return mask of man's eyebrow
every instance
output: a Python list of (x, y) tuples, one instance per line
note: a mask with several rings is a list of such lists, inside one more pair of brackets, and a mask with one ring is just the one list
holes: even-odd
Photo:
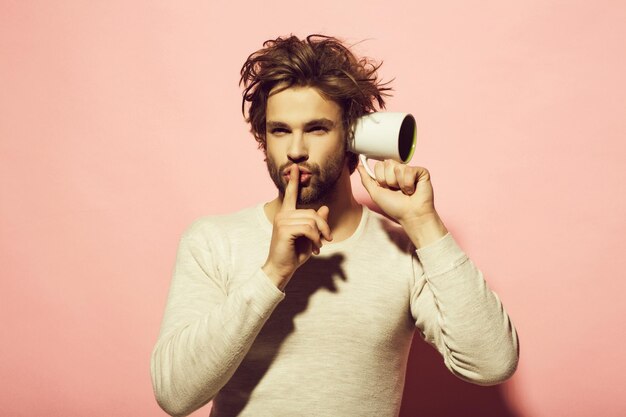
[[(325, 118), (321, 118), (315, 119), (309, 121), (305, 123), (304, 128), (305, 130), (314, 127), (321, 126), (326, 128), (330, 130), (335, 127), (335, 122), (329, 119)], [(274, 121), (268, 120), (270, 121), (266, 121), (266, 129), (269, 130), (277, 128), (290, 129), (292, 128), (286, 123), (278, 121)]]
[(335, 124), (332, 120), (325, 118), (321, 118), (319, 119), (315, 119), (310, 121), (305, 124), (305, 129), (310, 128), (316, 126), (320, 126), (324, 127), (328, 129), (332, 129), (335, 125)]
[(266, 121), (266, 129), (271, 130), (269, 129), (278, 128), (284, 128), (288, 129), (290, 127), (285, 123), (277, 121)]

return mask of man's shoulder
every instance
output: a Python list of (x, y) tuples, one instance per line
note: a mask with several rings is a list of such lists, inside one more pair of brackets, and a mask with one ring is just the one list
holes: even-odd
[(247, 207), (230, 213), (205, 215), (196, 218), (187, 226), (182, 235), (183, 238), (205, 238), (218, 235), (223, 238), (234, 232), (245, 230), (249, 232), (261, 228), (258, 216), (259, 205)]

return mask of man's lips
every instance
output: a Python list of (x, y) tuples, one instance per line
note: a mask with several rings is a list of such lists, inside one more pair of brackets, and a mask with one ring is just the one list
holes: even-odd
[[(304, 173), (302, 172), (301, 171), (299, 181), (300, 179), (300, 183), (303, 183), (307, 181), (311, 178), (312, 175), (309, 173)], [(283, 175), (283, 176), (287, 182), (290, 180), (290, 174), (288, 173), (286, 174)]]
[[(300, 175), (299, 181), (300, 183), (304, 183), (310, 180), (311, 176), (312, 176), (311, 172), (304, 168), (299, 167), (299, 171)], [(283, 171), (283, 176), (287, 182), (288, 180), (289, 182), (291, 168), (288, 168)]]
[[(300, 174), (311, 174), (309, 170), (305, 168), (299, 167), (298, 167)], [(291, 170), (291, 166), (289, 167), (284, 169), (283, 171), (283, 175), (288, 177)]]

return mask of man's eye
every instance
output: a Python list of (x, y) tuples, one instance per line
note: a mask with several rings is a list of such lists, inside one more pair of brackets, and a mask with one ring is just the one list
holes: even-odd
[(315, 126), (308, 130), (311, 132), (317, 134), (322, 134), (328, 132), (328, 128), (327, 128), (323, 126)]
[(271, 133), (274, 135), (284, 134), (288, 133), (288, 130), (284, 128), (275, 128), (271, 130)]

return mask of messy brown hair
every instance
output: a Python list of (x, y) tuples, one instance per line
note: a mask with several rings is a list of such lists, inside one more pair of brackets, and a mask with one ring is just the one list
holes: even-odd
[[(240, 85), (244, 86), (242, 105), (242, 112), (246, 120), (251, 126), (250, 131), (259, 144), (259, 148), (266, 152), (266, 106), (270, 91), (279, 84), (283, 84), (277, 92), (294, 86), (314, 87), (327, 99), (333, 100), (341, 107), (344, 132), (351, 135), (351, 127), (360, 116), (376, 111), (375, 104), (381, 109), (385, 108), (384, 96), (389, 96), (390, 87), (378, 80), (377, 71), (383, 63), (378, 64), (368, 58), (358, 58), (337, 38), (315, 34), (307, 36), (303, 41), (293, 35), (286, 38), (280, 37), (274, 40), (268, 40), (263, 43), (263, 48), (251, 54), (242, 67)], [(357, 155), (349, 153), (349, 172), (353, 173), (358, 163)], [(346, 150), (350, 138), (346, 136)], [(249, 104), (246, 116), (246, 102)]]

